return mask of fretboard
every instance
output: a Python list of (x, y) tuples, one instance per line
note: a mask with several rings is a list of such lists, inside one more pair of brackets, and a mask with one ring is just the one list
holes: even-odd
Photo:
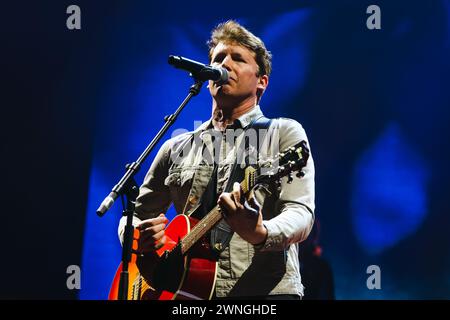
[[(213, 209), (209, 211), (209, 213), (196, 224), (191, 230), (181, 241), (181, 251), (183, 255), (200, 239), (220, 221), (222, 217), (221, 208), (217, 204)], [(244, 194), (248, 194), (247, 193), (249, 189), (245, 180), (240, 184)]]

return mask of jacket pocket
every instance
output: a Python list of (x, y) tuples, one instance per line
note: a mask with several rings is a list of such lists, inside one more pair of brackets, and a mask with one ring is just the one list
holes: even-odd
[(177, 168), (170, 171), (169, 170), (169, 174), (166, 178), (164, 184), (170, 188), (171, 187), (183, 187), (191, 184), (194, 173), (194, 170), (182, 170), (181, 168)]
[(185, 205), (191, 188), (195, 170), (183, 168), (175, 168), (169, 170), (169, 173), (164, 182), (165, 185), (169, 188), (171, 196), (172, 201), (175, 207), (177, 214), (181, 214), (184, 210)]

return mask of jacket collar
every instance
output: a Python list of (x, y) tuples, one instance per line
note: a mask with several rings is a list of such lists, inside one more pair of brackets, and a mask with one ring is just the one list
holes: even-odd
[[(252, 109), (235, 120), (233, 125), (231, 126), (234, 128), (240, 128), (244, 129), (255, 119), (259, 118), (264, 115), (263, 114), (259, 105), (255, 105)], [(198, 127), (194, 132), (207, 130), (209, 129), (213, 129), (212, 118), (211, 118), (205, 122)]]

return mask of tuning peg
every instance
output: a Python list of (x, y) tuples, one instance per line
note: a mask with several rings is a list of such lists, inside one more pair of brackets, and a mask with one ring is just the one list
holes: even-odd
[(275, 182), (275, 187), (276, 185), (277, 192), (281, 192), (281, 179), (277, 179)]
[(298, 171), (300, 172), (297, 172), (296, 176), (299, 178), (301, 178), (306, 174), (302, 171)]
[(290, 172), (287, 177), (288, 177), (287, 183), (290, 184), (294, 181), (293, 180), (292, 172)]

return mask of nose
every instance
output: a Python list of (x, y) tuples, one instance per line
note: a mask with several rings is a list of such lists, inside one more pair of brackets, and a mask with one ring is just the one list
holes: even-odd
[(226, 71), (231, 71), (231, 66), (230, 68), (231, 62), (231, 58), (228, 54), (223, 60), (221, 64), (221, 67), (225, 68), (226, 69), (228, 70)]

